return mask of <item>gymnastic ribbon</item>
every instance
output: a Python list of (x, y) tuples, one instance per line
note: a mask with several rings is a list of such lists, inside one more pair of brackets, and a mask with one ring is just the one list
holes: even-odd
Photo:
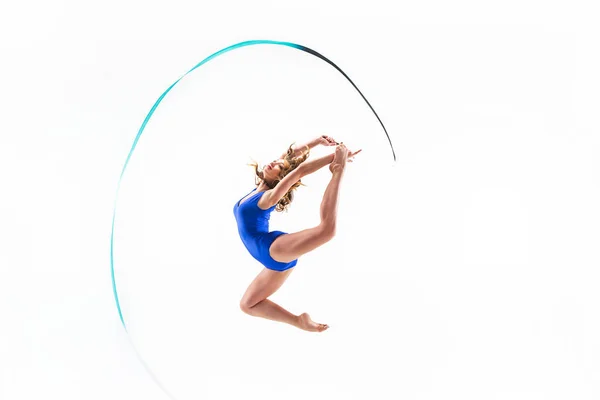
[(159, 97), (150, 110), (139, 129), (124, 165), (120, 176), (117, 188), (117, 197), (115, 197), (112, 224), (110, 251), (111, 275), (113, 292), (120, 319), (126, 331), (127, 329), (123, 316), (117, 292), (114, 270), (114, 261), (113, 257), (114, 243), (114, 229), (116, 213), (116, 204), (121, 181), (129, 161), (142, 133), (151, 117), (161, 102), (167, 94), (180, 80), (193, 71), (214, 58), (229, 51), (246, 46), (265, 44), (286, 46), (300, 50), (317, 57), (331, 65), (345, 77), (350, 82), (363, 98), (378, 120), (386, 135), (392, 150), (394, 161), (396, 161), (396, 157), (394, 149), (386, 129), (378, 115), (374, 109), (362, 93), (350, 78), (337, 65), (327, 58), (319, 53), (305, 46), (289, 42), (266, 40), (251, 40), (235, 44), (218, 51), (207, 57), (183, 75), (167, 88), (163, 94)]

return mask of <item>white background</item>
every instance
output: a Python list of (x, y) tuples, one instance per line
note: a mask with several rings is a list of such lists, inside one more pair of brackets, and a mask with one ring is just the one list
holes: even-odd
[[(597, 14), (589, 2), (417, 3), (404, 4), (331, 2), (290, 5), (266, 1), (235, 3), (61, 2), (13, 3), (0, 12), (1, 77), (0, 164), (2, 190), (0, 198), (0, 399), (168, 399), (137, 356), (176, 399), (278, 398), (487, 399), (596, 399), (600, 397), (599, 255), (600, 219), (599, 49)], [(362, 150), (344, 178), (339, 211), (339, 233), (331, 243), (304, 257), (274, 299), (295, 313), (307, 312), (332, 327), (322, 334), (308, 334), (285, 325), (246, 316), (237, 307), (243, 292), (260, 269), (238, 240), (232, 205), (252, 189), (251, 159), (268, 163), (294, 141), (303, 142), (322, 132)], [(221, 55), (184, 78), (164, 100), (142, 136), (123, 178), (117, 204), (114, 265), (128, 333), (121, 326), (113, 297), (110, 276), (110, 233), (119, 177), (139, 127), (157, 98), (177, 79), (212, 52), (252, 38), (301, 43), (329, 57), (350, 76), (378, 112), (390, 134), (399, 161), (394, 164), (386, 136), (360, 96), (337, 71), (309, 54), (278, 46), (251, 46)], [(272, 216), (272, 228), (291, 232), (318, 223), (318, 206), (329, 174), (325, 169), (305, 179), (289, 212)], [(319, 148), (313, 157), (332, 150)]]

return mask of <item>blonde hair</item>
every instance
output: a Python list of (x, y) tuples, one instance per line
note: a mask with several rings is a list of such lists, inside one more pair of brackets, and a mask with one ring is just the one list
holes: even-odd
[[(257, 187), (263, 180), (267, 186), (272, 189), (288, 174), (294, 170), (307, 159), (310, 153), (310, 149), (307, 145), (306, 150), (302, 151), (300, 155), (295, 156), (295, 152), (293, 149), (293, 143), (291, 144), (283, 158), (283, 167), (278, 177), (272, 182), (268, 182), (264, 180), (264, 176), (263, 169), (259, 170), (257, 161), (247, 164), (253, 167), (255, 171), (255, 183)], [(287, 209), (293, 200), (293, 191), (300, 186), (306, 186), (299, 180), (293, 184), (287, 192), (278, 202), (275, 209), (278, 212), (287, 211)]]

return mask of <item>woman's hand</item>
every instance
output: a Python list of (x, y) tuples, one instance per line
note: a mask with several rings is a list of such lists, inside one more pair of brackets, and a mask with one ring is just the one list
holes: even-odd
[(335, 146), (339, 144), (334, 140), (334, 139), (329, 136), (325, 135), (323, 135), (318, 138), (318, 142), (320, 145), (329, 146)]
[(347, 161), (349, 162), (353, 162), (353, 160), (354, 156), (362, 151), (362, 149), (358, 149), (360, 150), (354, 152), (349, 149), (341, 142), (340, 145), (342, 145), (347, 148), (345, 149), (348, 151), (347, 156)]
[(347, 160), (349, 162), (353, 162), (353, 160), (354, 156), (362, 151), (362, 149), (357, 150), (359, 151), (354, 152), (348, 149), (348, 153)]

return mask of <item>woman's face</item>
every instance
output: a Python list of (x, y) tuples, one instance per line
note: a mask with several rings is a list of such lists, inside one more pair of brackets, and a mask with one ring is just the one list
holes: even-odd
[(281, 172), (283, 168), (283, 159), (274, 160), (274, 161), (264, 166), (263, 171), (264, 180), (269, 181), (273, 181), (279, 178)]

